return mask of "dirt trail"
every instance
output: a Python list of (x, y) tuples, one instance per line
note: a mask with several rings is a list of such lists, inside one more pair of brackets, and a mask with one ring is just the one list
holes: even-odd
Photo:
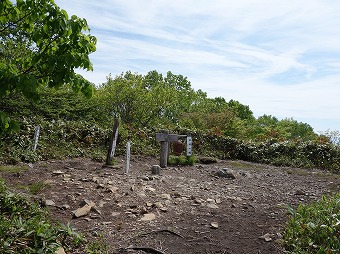
[[(112, 168), (103, 168), (101, 163), (79, 158), (61, 161), (46, 161), (33, 164), (29, 170), (18, 173), (0, 173), (11, 186), (27, 185), (31, 183), (43, 182), (49, 186), (41, 191), (37, 196), (47, 202), (52, 218), (65, 223), (69, 222), (90, 240), (103, 240), (110, 246), (112, 253), (222, 253), (226, 254), (259, 253), (283, 253), (282, 246), (283, 228), (287, 219), (286, 210), (287, 204), (295, 207), (301, 203), (309, 203), (320, 198), (322, 194), (340, 191), (340, 177), (318, 170), (308, 170), (276, 167), (237, 161), (220, 161), (214, 164), (179, 167), (170, 167), (161, 171), (161, 175), (151, 175), (151, 166), (159, 162), (154, 158), (144, 157), (132, 157), (130, 172), (128, 176), (124, 174), (123, 166)], [(74, 219), (74, 212), (87, 202), (92, 208), (86, 215)], [(119, 159), (120, 164), (124, 166), (124, 161)], [(233, 175), (224, 175), (225, 171)]]

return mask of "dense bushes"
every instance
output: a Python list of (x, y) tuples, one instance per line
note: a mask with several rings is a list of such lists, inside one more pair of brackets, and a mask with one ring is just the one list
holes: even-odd
[(312, 204), (304, 205), (300, 205), (296, 210), (290, 209), (290, 217), (285, 230), (285, 235), (284, 237), (286, 250), (290, 253), (302, 254), (313, 253), (339, 253), (340, 247), (340, 193), (339, 193), (332, 197), (324, 197), (319, 201)]
[[(94, 122), (52, 120), (48, 121), (41, 119), (32, 118), (22, 120), (21, 132), (5, 135), (1, 141), (1, 151), (0, 160), (9, 163), (14, 163), (20, 161), (33, 161), (54, 158), (77, 157), (89, 157), (102, 162), (105, 158), (111, 129), (103, 128)], [(193, 131), (178, 128), (169, 131), (172, 133), (189, 134), (193, 137), (193, 150), (196, 155), (215, 157), (222, 159), (233, 159), (261, 163), (271, 164), (279, 166), (304, 167), (309, 168), (314, 167), (336, 171), (340, 172), (340, 147), (329, 143), (319, 143), (315, 141), (284, 141), (280, 142), (273, 140), (262, 142), (252, 142), (206, 133), (202, 131)], [(119, 136), (117, 145), (116, 154), (121, 155), (125, 153), (125, 145), (127, 141), (133, 141), (132, 150), (133, 154), (158, 156), (159, 144), (155, 139), (155, 134), (160, 130), (161, 126), (150, 128), (139, 128), (122, 124), (119, 130)], [(34, 131), (36, 125), (41, 125), (41, 132), (37, 152), (32, 151)]]

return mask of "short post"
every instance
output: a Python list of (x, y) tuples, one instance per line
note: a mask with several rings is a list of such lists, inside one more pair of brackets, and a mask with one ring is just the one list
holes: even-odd
[[(161, 168), (165, 168), (167, 167), (167, 163), (169, 154), (169, 143), (167, 138), (164, 139), (166, 140), (162, 140), (161, 143), (160, 161), (160, 166)], [(161, 133), (166, 135), (166, 137), (168, 136), (169, 132), (168, 130), (161, 130)]]
[(131, 143), (129, 140), (126, 145), (126, 166), (125, 173), (127, 176), (129, 172), (130, 162), (130, 155)]
[(192, 137), (188, 135), (186, 141), (186, 149), (187, 147), (186, 151), (187, 149), (186, 153), (186, 156), (189, 157), (192, 155)]
[(118, 136), (119, 120), (116, 116), (114, 123), (112, 135), (110, 141), (107, 157), (106, 161), (106, 165), (111, 165), (112, 163), (113, 158), (115, 153), (116, 144)]
[(36, 151), (37, 146), (40, 132), (40, 126), (36, 126), (35, 129), (34, 140), (33, 151)]

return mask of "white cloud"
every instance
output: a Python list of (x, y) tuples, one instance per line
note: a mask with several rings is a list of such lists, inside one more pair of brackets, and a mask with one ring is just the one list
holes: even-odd
[(313, 1), (303, 0), (290, 1), (282, 0), (241, 0), (237, 1), (225, 0), (144, 0), (109, 0), (95, 1), (75, 0), (71, 1), (56, 0), (56, 3), (68, 12), (86, 18), (93, 34), (98, 38), (97, 51), (91, 57), (95, 69), (94, 73), (84, 73), (85, 77), (97, 84), (105, 81), (108, 74), (117, 75), (128, 70), (143, 73), (153, 70), (161, 72), (171, 71), (188, 77), (195, 89), (201, 89), (211, 96), (222, 96), (228, 99), (235, 99), (249, 106), (257, 115), (270, 114), (281, 117), (292, 117), (328, 124), (330, 129), (340, 129), (339, 99), (340, 39), (340, 2), (328, 0), (317, 0)]

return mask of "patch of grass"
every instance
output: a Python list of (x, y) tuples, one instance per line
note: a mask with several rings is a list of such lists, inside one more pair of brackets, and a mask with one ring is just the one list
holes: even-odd
[(191, 165), (192, 167), (196, 161), (195, 157), (193, 155), (188, 157), (183, 155), (179, 156), (170, 156), (168, 162), (169, 165), (180, 165), (184, 166), (187, 165)]
[(39, 253), (47, 253), (54, 254), (57, 249), (62, 247), (67, 251), (73, 252), (72, 249), (78, 248), (84, 239), (69, 226), (71, 225), (55, 225), (50, 222), (47, 211), (41, 208), (38, 203), (32, 203), (27, 198), (20, 195), (9, 192), (3, 181), (0, 181), (0, 239), (1, 253), (24, 253), (28, 254)]
[(252, 163), (249, 163), (241, 161), (228, 161), (227, 164), (233, 168), (244, 169), (265, 169), (266, 167), (266, 165), (262, 165), (256, 164), (256, 165)]
[(210, 164), (217, 163), (217, 159), (213, 157), (202, 157), (199, 159), (200, 163), (205, 164)]
[(317, 202), (307, 205), (301, 205), (295, 210), (289, 208), (290, 217), (286, 227), (284, 237), (286, 250), (290, 253), (308, 254), (311, 253), (325, 253), (329, 254), (334, 253), (339, 253), (340, 249), (340, 192), (331, 197), (324, 196)]
[(108, 245), (105, 243), (103, 234), (100, 234), (100, 238), (97, 240), (93, 241), (88, 245), (87, 250), (89, 254), (107, 254), (111, 253), (109, 251)]
[(20, 166), (4, 165), (0, 165), (0, 172), (16, 173), (20, 173), (21, 172), (29, 169), (29, 167), (25, 166)]
[(40, 181), (38, 182), (29, 184), (28, 187), (28, 191), (29, 189), (30, 194), (35, 195), (39, 193), (43, 190), (49, 187), (50, 187), (50, 185), (45, 183), (46, 182), (42, 182)]

